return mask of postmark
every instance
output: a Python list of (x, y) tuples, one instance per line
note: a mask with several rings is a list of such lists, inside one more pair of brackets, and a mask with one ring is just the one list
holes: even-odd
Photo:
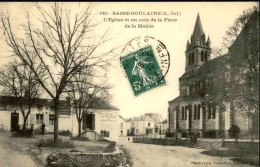
[(169, 69), (170, 65), (170, 57), (168, 52), (164, 44), (158, 40), (151, 37), (146, 36), (144, 37), (139, 37), (135, 38), (127, 43), (122, 52), (122, 56), (120, 58), (121, 65), (130, 84), (135, 96), (139, 95), (142, 93), (152, 89), (166, 84), (165, 77)]

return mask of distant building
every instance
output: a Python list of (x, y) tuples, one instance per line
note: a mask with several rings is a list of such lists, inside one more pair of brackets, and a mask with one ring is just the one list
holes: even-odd
[(127, 127), (128, 129), (127, 125), (127, 121), (120, 115), (119, 116), (119, 124), (120, 122), (119, 128), (120, 132), (120, 136), (127, 136)]
[(163, 120), (165, 121), (160, 122), (157, 124), (158, 132), (156, 133), (161, 134), (165, 134), (166, 133), (168, 128), (167, 119)]
[(146, 135), (153, 134), (154, 132), (154, 120), (152, 119), (148, 116), (143, 115), (139, 117), (134, 117), (130, 119), (126, 120), (129, 122), (130, 122), (130, 129), (128, 129), (128, 131), (130, 134), (131, 135)]

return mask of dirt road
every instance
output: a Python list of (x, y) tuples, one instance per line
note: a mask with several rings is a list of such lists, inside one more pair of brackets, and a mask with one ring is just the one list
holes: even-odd
[(129, 142), (121, 142), (120, 144), (124, 145), (129, 151), (133, 159), (134, 167), (202, 167), (206, 166), (227, 167), (245, 167), (251, 165), (246, 165), (235, 163), (226, 157), (220, 158), (222, 157), (215, 157), (202, 154), (200, 153), (205, 150), (200, 149), (184, 147), (176, 146), (166, 146), (146, 144), (133, 143)]
[(3, 142), (3, 140), (2, 133), (0, 133), (0, 166), (3, 167), (41, 167), (35, 163), (29, 155), (23, 154), (19, 152), (17, 152), (13, 150), (7, 145)]

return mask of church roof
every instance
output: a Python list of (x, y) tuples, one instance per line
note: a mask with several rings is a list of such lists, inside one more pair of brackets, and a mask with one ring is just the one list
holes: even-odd
[(213, 59), (206, 62), (202, 65), (198, 69), (193, 71), (189, 71), (183, 74), (179, 79), (180, 80), (181, 80), (197, 75), (204, 74), (206, 72), (208, 74), (214, 71), (214, 67), (218, 64), (223, 63), (223, 61), (225, 61), (228, 56), (227, 54), (225, 55), (223, 55)]
[(183, 99), (182, 96), (179, 96), (174, 99), (168, 102), (171, 103), (178, 102), (182, 100)]

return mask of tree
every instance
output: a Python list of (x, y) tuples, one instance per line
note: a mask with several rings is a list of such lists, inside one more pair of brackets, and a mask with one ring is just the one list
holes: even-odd
[[(214, 92), (218, 94), (221, 100), (222, 98), (231, 102), (231, 111), (236, 111), (240, 114), (247, 117), (251, 117), (259, 111), (259, 43), (259, 27), (257, 28), (258, 23), (259, 25), (259, 8), (258, 4), (253, 7), (249, 9), (243, 11), (243, 13), (235, 20), (233, 25), (226, 31), (226, 34), (223, 38), (223, 42), (221, 48), (214, 48), (212, 52), (217, 57), (221, 56), (225, 53), (227, 53), (226, 58), (222, 65), (223, 69), (219, 68), (217, 70), (213, 75), (214, 81)], [(213, 92), (212, 99), (216, 98)], [(250, 21), (250, 25), (248, 24)]]
[[(2, 94), (3, 92), (3, 94), (16, 97), (16, 100), (17, 104), (21, 111), (23, 116), (23, 126), (22, 131), (26, 130), (26, 126), (28, 118), (31, 112), (31, 108), (35, 105), (37, 104), (39, 95), (41, 94), (41, 87), (37, 79), (31, 69), (27, 66), (23, 64), (16, 61), (14, 61), (4, 67), (0, 72), (0, 84), (3, 88)], [(46, 73), (39, 71), (41, 69), (34, 69), (41, 75), (37, 76), (42, 79)]]
[(78, 136), (79, 140), (81, 138), (82, 122), (86, 113), (97, 103), (101, 104), (100, 103), (105, 99), (107, 100), (108, 96), (107, 91), (110, 87), (106, 82), (106, 80), (104, 80), (106, 76), (99, 76), (98, 78), (99, 82), (94, 80), (98, 77), (94, 73), (94, 71), (90, 68), (85, 70), (82, 74), (78, 74), (73, 77), (73, 82), (71, 82), (67, 85), (66, 90), (67, 91), (76, 113), (76, 117), (78, 122)]
[[(28, 13), (26, 17), (27, 20), (25, 24), (21, 24), (23, 37), (18, 38), (13, 29), (9, 16), (5, 15), (1, 16), (2, 28), (4, 32), (4, 37), (7, 44), (11, 49), (14, 55), (18, 58), (34, 72), (35, 76), (47, 94), (53, 99), (55, 115), (54, 132), (54, 142), (58, 145), (58, 134), (59, 100), (67, 84), (72, 81), (74, 76), (81, 73), (85, 69), (89, 67), (99, 67), (105, 70), (107, 70), (113, 57), (110, 55), (115, 49), (102, 52), (102, 47), (108, 40), (108, 30), (106, 31), (100, 36), (94, 35), (94, 30), (97, 29), (98, 24), (93, 22), (93, 17), (91, 13), (92, 4), (90, 4), (85, 8), (81, 9), (80, 4), (76, 11), (70, 11), (71, 5), (66, 7), (63, 3), (55, 3), (50, 6), (50, 10), (36, 3), (35, 6), (40, 17), (34, 20)], [(42, 79), (39, 74), (35, 69), (39, 67), (47, 73), (47, 78)], [(37, 60), (34, 62), (31, 60), (33, 59)]]

